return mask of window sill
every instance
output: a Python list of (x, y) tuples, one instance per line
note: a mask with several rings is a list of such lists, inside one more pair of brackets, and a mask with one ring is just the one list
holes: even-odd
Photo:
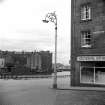
[(83, 48), (88, 49), (93, 47), (90, 45), (84, 45), (86, 46), (81, 46), (81, 48)]
[(91, 19), (88, 19), (84, 20), (80, 20), (80, 23), (89, 22), (93, 20)]

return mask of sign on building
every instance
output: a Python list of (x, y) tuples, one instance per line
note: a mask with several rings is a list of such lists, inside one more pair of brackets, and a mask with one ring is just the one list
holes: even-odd
[(78, 56), (77, 59), (77, 61), (105, 61), (105, 56)]

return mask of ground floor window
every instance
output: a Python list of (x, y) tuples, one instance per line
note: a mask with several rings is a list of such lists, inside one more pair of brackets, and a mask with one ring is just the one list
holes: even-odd
[(98, 84), (105, 84), (105, 62), (81, 62), (80, 71), (80, 82), (83, 83)]

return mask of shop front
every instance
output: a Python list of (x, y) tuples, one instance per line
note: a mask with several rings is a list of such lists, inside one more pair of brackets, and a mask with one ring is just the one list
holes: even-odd
[(80, 83), (84, 84), (88, 84), (101, 85), (105, 85), (105, 56), (81, 56), (83, 57), (78, 57), (77, 60), (78, 61), (80, 62)]

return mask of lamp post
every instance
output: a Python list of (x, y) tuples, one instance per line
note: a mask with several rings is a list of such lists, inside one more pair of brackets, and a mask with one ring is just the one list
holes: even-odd
[(43, 21), (44, 23), (53, 22), (55, 26), (55, 58), (54, 56), (55, 60), (54, 58), (55, 61), (54, 64), (55, 62), (54, 67), (54, 75), (53, 88), (55, 88), (56, 90), (57, 86), (57, 71), (56, 67), (58, 66), (56, 66), (57, 60), (57, 17), (54, 11), (53, 13), (49, 13), (46, 15), (44, 20)]

